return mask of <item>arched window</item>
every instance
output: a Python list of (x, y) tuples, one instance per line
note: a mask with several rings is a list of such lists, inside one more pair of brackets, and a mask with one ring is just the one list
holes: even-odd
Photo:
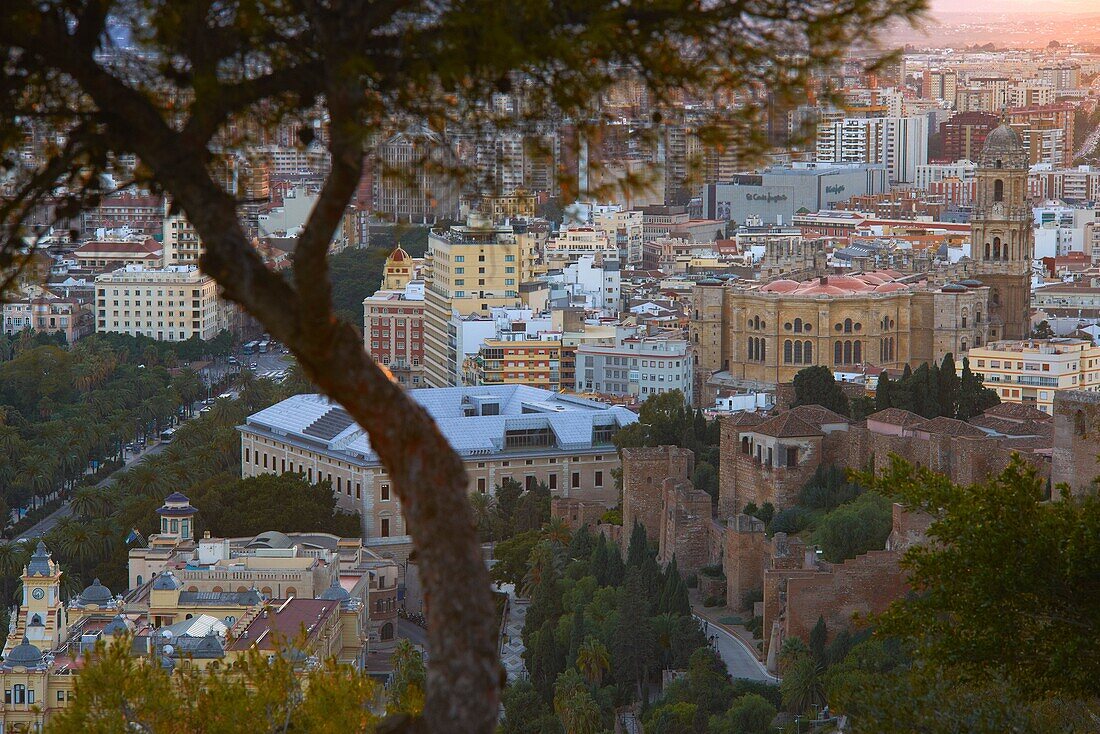
[(985, 246), (985, 260), (987, 260), (991, 259), (991, 247), (990, 243), (986, 243)]
[(1001, 259), (1001, 242), (999, 237), (994, 237), (993, 242), (993, 259), (997, 260)]
[(794, 361), (797, 365), (803, 363), (803, 356), (802, 341), (795, 341), (794, 346)]
[(862, 363), (862, 340), (857, 340), (853, 342), (853, 363)]
[(1004, 183), (1002, 179), (996, 179), (994, 182), (994, 187), (993, 192), (994, 202), (999, 202), (1003, 201)]
[(766, 361), (766, 341), (761, 337), (759, 346), (760, 350), (759, 361)]
[(967, 321), (968, 317), (967, 312), (964, 308), (961, 315), (961, 328), (967, 328)]
[(1000, 305), (999, 291), (997, 288), (993, 288), (991, 292), (991, 301), (993, 305), (998, 306)]
[(750, 455), (751, 453), (750, 440), (747, 436), (743, 436), (741, 441), (742, 453), (746, 455)]
[(803, 321), (799, 318), (794, 319), (794, 333), (801, 333), (803, 328)]
[(751, 361), (755, 359), (754, 352), (754, 340), (751, 336), (747, 340), (747, 359)]
[(785, 340), (783, 348), (783, 357), (784, 363), (789, 364), (792, 362), (792, 344), (791, 340)]
[(393, 639), (394, 631), (393, 624), (389, 622), (382, 626), (380, 631), (380, 635), (381, 639), (387, 641)]
[(853, 324), (852, 320), (850, 319), (845, 319), (844, 324), (844, 333), (852, 333)]
[(982, 316), (980, 310), (975, 312), (975, 324), (980, 324), (982, 321)]
[(965, 353), (968, 349), (968, 343), (966, 339), (965, 338), (961, 340), (961, 351)]
[(143, 583), (143, 578), (141, 575), (137, 575), (136, 580), (137, 586), (139, 586), (140, 587)]
[(841, 341), (834, 342), (834, 364), (842, 364), (842, 351), (843, 347)]
[(803, 357), (804, 363), (809, 364), (813, 364), (813, 351), (812, 342), (807, 340), (803, 344)]
[(844, 342), (843, 353), (844, 358), (843, 360), (843, 364), (852, 364), (852, 343), (849, 339)]

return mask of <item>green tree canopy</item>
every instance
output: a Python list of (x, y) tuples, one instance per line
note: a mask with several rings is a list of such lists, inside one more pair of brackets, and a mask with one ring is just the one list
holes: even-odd
[(818, 365), (800, 370), (795, 376), (793, 382), (795, 397), (792, 407), (803, 405), (819, 405), (846, 417), (849, 412), (848, 399), (834, 377), (832, 371), (827, 367)]

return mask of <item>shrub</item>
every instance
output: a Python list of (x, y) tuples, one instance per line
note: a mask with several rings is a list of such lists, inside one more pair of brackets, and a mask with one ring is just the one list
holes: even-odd
[(797, 506), (782, 510), (773, 519), (768, 529), (771, 534), (781, 532), (792, 534), (799, 532), (808, 525), (810, 517), (808, 512), (803, 508)]
[(814, 542), (819, 544), (826, 560), (836, 563), (855, 557), (870, 550), (883, 548), (892, 528), (892, 507), (890, 501), (876, 493), (865, 493), (848, 503), (837, 508), (824, 517), (813, 535)]
[(713, 564), (701, 568), (699, 572), (701, 574), (713, 578), (724, 578), (724, 573), (721, 564)]
[(707, 596), (703, 602), (703, 606), (708, 608), (713, 607), (719, 606), (722, 600), (715, 596)]
[(746, 629), (750, 631), (755, 638), (763, 639), (762, 629), (763, 627), (763, 619), (760, 617), (754, 617), (745, 624)]
[(698, 575), (692, 572), (686, 579), (686, 584), (688, 588), (698, 588)]
[(623, 520), (622, 511), (619, 509), (609, 509), (603, 513), (599, 521), (604, 524), (609, 524), (621, 526), (623, 525)]

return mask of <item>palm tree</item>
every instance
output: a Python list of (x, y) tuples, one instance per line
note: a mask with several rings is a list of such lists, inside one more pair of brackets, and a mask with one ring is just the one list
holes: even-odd
[(653, 628), (656, 634), (657, 645), (660, 652), (662, 666), (666, 667), (671, 664), (673, 640), (674, 633), (678, 619), (678, 615), (671, 613), (664, 613), (655, 616), (652, 620)]
[(55, 527), (53, 535), (54, 539), (53, 543), (64, 558), (78, 568), (83, 577), (91, 563), (98, 559), (101, 553), (102, 547), (101, 541), (85, 523), (72, 523), (60, 531)]
[(575, 669), (570, 669), (558, 677), (554, 687), (553, 707), (566, 734), (596, 734), (601, 728), (599, 707)]
[(579, 645), (576, 661), (576, 665), (581, 674), (589, 684), (598, 687), (602, 684), (603, 675), (610, 670), (610, 654), (606, 646), (595, 637), (589, 636)]
[(495, 501), (488, 493), (474, 492), (469, 495), (469, 501), (480, 532), (483, 540), (488, 540), (492, 539), (492, 534), (491, 529), (493, 512), (495, 508)]
[(559, 517), (554, 517), (544, 527), (542, 531), (542, 536), (546, 539), (557, 543), (562, 546), (568, 546), (573, 534), (563, 518)]
[(814, 705), (823, 705), (825, 701), (825, 692), (823, 670), (810, 656), (802, 656), (792, 664), (783, 677), (781, 685), (782, 699), (789, 712), (799, 714), (804, 712)]
[(76, 516), (90, 519), (104, 516), (109, 508), (106, 495), (96, 487), (84, 486), (74, 492), (70, 501), (70, 507)]

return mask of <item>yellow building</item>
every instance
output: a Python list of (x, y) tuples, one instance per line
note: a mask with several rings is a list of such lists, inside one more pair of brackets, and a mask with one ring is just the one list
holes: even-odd
[(0, 663), (0, 686), (4, 691), (4, 705), (0, 709), (0, 732), (41, 732), (54, 714), (74, 701), (76, 681), (98, 643), (109, 643), (119, 635), (131, 635), (131, 653), (165, 669), (186, 669), (229, 664), (252, 649), (275, 654), (285, 641), (296, 641), (304, 628), (306, 636), (293, 652), (305, 661), (331, 659), (363, 669), (367, 652), (366, 608), (362, 601), (335, 582), (315, 599), (267, 599), (253, 589), (247, 592), (203, 593), (186, 592), (170, 570), (154, 578), (148, 611), (131, 606), (126, 598), (117, 597), (97, 580), (64, 606), (60, 600), (60, 570), (41, 541), (21, 576), (25, 593)]
[(520, 284), (534, 276), (541, 233), (528, 232), (523, 225), (492, 225), (486, 220), (471, 216), (467, 225), (455, 225), (444, 231), (434, 230), (430, 233), (426, 272), (424, 331), (425, 379), (429, 387), (443, 387), (453, 385), (461, 375), (462, 359), (456, 348), (457, 334), (456, 320), (473, 314), (488, 315), (492, 307), (521, 308)]
[(562, 388), (561, 366), (562, 356), (562, 341), (559, 334), (558, 338), (513, 340), (489, 339), (484, 341), (478, 353), (465, 361), (465, 382), (469, 385), (495, 385), (506, 384), (525, 385), (556, 391)]
[(990, 328), (987, 316), (989, 288), (974, 280), (938, 287), (899, 281), (900, 274), (893, 271), (879, 271), (850, 276), (826, 276), (803, 282), (780, 279), (764, 285), (724, 285), (718, 280), (701, 281), (696, 287), (690, 335), (697, 354), (696, 376), (704, 382), (715, 373), (724, 373), (730, 381), (768, 385), (791, 382), (798, 371), (808, 366), (825, 365), (836, 371), (854, 371), (865, 365), (897, 369), (930, 361), (939, 362), (947, 352), (957, 355), (985, 342)]
[(980, 348), (971, 349), (968, 354), (971, 370), (984, 376), (985, 387), (995, 390), (1002, 402), (1025, 404), (1052, 415), (1055, 394), (1059, 391), (1070, 390), (1100, 391), (1100, 348), (1085, 340), (1067, 338), (1053, 339), (992, 342)]
[(195, 265), (171, 266), (161, 269), (146, 269), (140, 265), (129, 265), (122, 269), (95, 277), (96, 307), (96, 331), (148, 336), (156, 340), (183, 341), (193, 336), (206, 340), (213, 339), (225, 325), (219, 315), (216, 283), (211, 277), (202, 273)]
[(382, 286), (382, 290), (403, 290), (410, 280), (414, 278), (416, 263), (412, 257), (402, 247), (397, 246), (389, 255), (384, 265)]

